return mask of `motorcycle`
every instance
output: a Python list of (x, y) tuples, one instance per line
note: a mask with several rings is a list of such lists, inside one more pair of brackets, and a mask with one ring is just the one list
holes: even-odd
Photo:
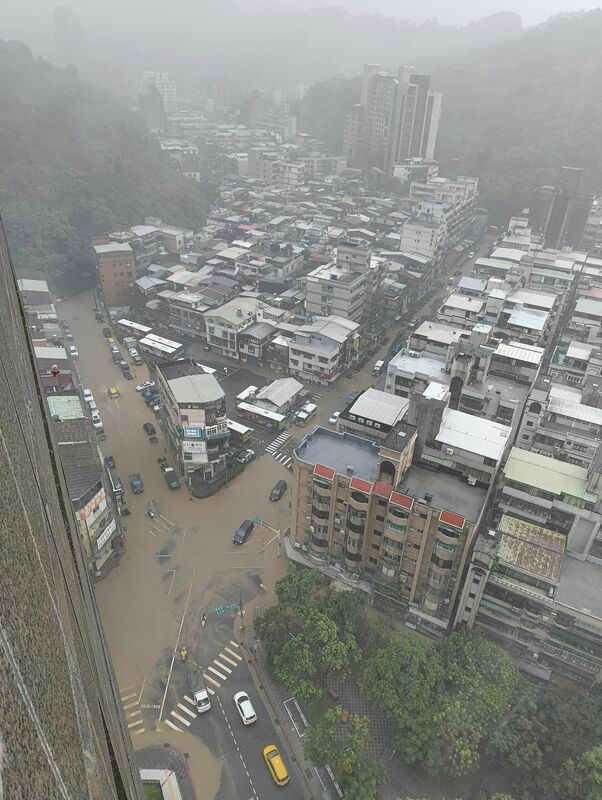
[(150, 504), (149, 503), (146, 510), (147, 514), (150, 518), (154, 518), (155, 514), (154, 510)]
[(201, 624), (204, 629), (206, 622), (206, 615), (204, 612), (201, 617)]
[(120, 508), (119, 512), (120, 516), (127, 516), (131, 513), (129, 508), (124, 506)]

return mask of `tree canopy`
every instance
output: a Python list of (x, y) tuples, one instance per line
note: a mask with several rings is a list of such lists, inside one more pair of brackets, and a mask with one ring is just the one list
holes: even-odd
[(42, 270), (62, 290), (79, 288), (91, 282), (96, 267), (90, 239), (117, 227), (140, 223), (149, 215), (161, 217), (166, 221), (196, 229), (204, 222), (209, 196), (208, 189), (183, 177), (144, 130), (136, 117), (114, 96), (99, 87), (80, 81), (72, 68), (60, 70), (33, 56), (22, 43), (0, 41), (0, 207), (16, 267)]

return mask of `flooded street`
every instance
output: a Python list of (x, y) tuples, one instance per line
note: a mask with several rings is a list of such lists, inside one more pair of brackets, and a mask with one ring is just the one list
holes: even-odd
[[(257, 604), (275, 598), (269, 587), (287, 569), (284, 554), (277, 560), (275, 543), (261, 556), (257, 550), (274, 536), (272, 531), (258, 526), (242, 548), (232, 544), (232, 534), (245, 518), (259, 517), (274, 528), (288, 528), (288, 494), (278, 503), (269, 502), (268, 493), (276, 481), (289, 474), (270, 455), (263, 455), (216, 495), (203, 501), (190, 498), (187, 488), (169, 491), (156, 460), (167, 453), (159, 430), (159, 444), (151, 445), (142, 428), (143, 422), (155, 421), (134, 387), (149, 376), (146, 367), (137, 367), (134, 381), (125, 381), (110, 356), (101, 325), (94, 321), (92, 293), (61, 302), (59, 314), (70, 323), (80, 355), (77, 365), (84, 387), (91, 389), (98, 404), (107, 439), (100, 444), (103, 456), (112, 454), (117, 462), (115, 472), (123, 482), (131, 515), (123, 518), (127, 551), (109, 575), (96, 586), (96, 595), (135, 748), (141, 748), (156, 741), (168, 742), (181, 751), (189, 752), (191, 773), (202, 775), (203, 798), (213, 797), (219, 785), (220, 765), (196, 737), (171, 730), (163, 722), (156, 732), (159, 713), (164, 702), (163, 720), (172, 702), (171, 693), (174, 685), (181, 694), (182, 677), (178, 662), (173, 669), (169, 693), (164, 693), (174, 647), (185, 645), (199, 663), (208, 663), (233, 636), (236, 612), (216, 613), (216, 609), (241, 602), (251, 608), (262, 582), (267, 587)], [(129, 474), (139, 471), (144, 484), (144, 494), (134, 495), (129, 488)], [(146, 506), (151, 501), (158, 512), (153, 520), (146, 516)], [(116, 400), (108, 397), (109, 386), (117, 386), (121, 395)], [(207, 613), (207, 628), (200, 627), (200, 614)]]

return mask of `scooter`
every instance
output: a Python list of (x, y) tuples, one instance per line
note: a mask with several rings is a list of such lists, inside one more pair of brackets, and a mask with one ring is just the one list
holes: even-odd
[(147, 510), (147, 514), (150, 518), (154, 518), (155, 514), (154, 510), (150, 504), (148, 504), (147, 507), (146, 512)]
[(204, 629), (206, 622), (206, 615), (204, 612), (201, 617), (201, 625)]

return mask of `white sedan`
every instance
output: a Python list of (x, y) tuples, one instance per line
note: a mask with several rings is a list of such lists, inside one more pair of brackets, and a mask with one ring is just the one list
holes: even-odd
[(155, 386), (155, 382), (153, 381), (145, 381), (140, 384), (136, 386), (136, 392), (140, 392), (147, 388), (151, 388)]
[(101, 430), (103, 429), (103, 425), (102, 420), (100, 416), (97, 412), (93, 412), (95, 413), (92, 413), (92, 423), (93, 427), (97, 430)]
[(74, 359), (78, 359), (79, 355), (77, 348), (74, 346), (70, 346), (69, 349), (69, 356)]
[(233, 698), (238, 712), (244, 725), (249, 725), (257, 721), (257, 715), (248, 695), (246, 692), (242, 691), (235, 694)]
[(332, 415), (329, 419), (329, 424), (332, 425), (336, 425), (341, 412), (337, 411), (332, 414)]
[(87, 389), (83, 389), (83, 397), (85, 402), (90, 403), (94, 401), (94, 398), (92, 393), (91, 390)]

